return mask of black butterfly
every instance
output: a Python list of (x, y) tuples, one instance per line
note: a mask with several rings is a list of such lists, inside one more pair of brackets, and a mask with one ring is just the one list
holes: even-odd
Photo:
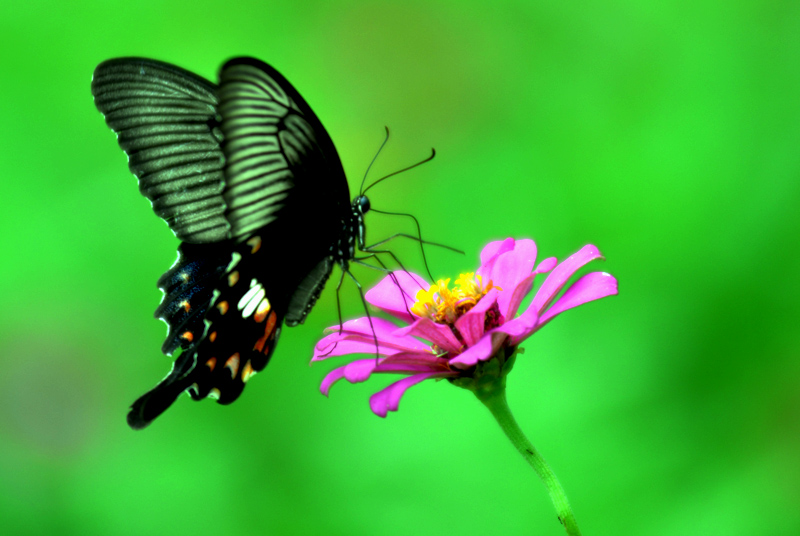
[(94, 72), (92, 86), (94, 101), (128, 157), (130, 170), (138, 177), (140, 190), (181, 241), (176, 262), (157, 282), (165, 295), (155, 314), (169, 325), (162, 351), (169, 356), (179, 347), (183, 350), (166, 378), (133, 404), (126, 420), (133, 429), (143, 428), (170, 406), (185, 389), (193, 399), (214, 398), (224, 405), (233, 402), (241, 393), (248, 378), (265, 367), (274, 350), (283, 322), (292, 327), (303, 322), (337, 263), (345, 272), (356, 253), (356, 245), (365, 252), (364, 214), (371, 208), (367, 197), (360, 194), (350, 203), (347, 181), (335, 147), (318, 118), (290, 83), (267, 63), (251, 58), (234, 58), (221, 67), (218, 86), (175, 65), (139, 58), (118, 58), (101, 63)]

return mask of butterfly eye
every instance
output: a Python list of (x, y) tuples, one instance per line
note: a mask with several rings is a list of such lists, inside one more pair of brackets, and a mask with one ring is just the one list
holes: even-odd
[(362, 215), (366, 213), (370, 210), (370, 202), (367, 196), (361, 195), (355, 199), (354, 204)]

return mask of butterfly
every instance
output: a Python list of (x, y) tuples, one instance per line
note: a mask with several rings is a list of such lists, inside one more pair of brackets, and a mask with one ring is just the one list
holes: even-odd
[(182, 349), (167, 377), (133, 403), (126, 419), (133, 429), (143, 429), (168, 408), (184, 390), (195, 400), (211, 398), (225, 405), (237, 399), (252, 376), (265, 368), (275, 349), (283, 324), (295, 326), (304, 322), (336, 264), (346, 272), (358, 249), (365, 251), (364, 215), (370, 210), (369, 199), (360, 193), (351, 203), (348, 184), (335, 146), (317, 116), (290, 83), (271, 66), (255, 58), (239, 57), (222, 65), (218, 85), (179, 67), (151, 59), (121, 58), (104, 61), (95, 69), (91, 87), (95, 104), (127, 154), (130, 171), (138, 178), (140, 191), (181, 242), (176, 262), (157, 282), (164, 295), (154, 315), (166, 322), (169, 329), (161, 350), (168, 355)]

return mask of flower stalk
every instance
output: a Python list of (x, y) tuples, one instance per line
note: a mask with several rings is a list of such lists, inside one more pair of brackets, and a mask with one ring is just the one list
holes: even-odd
[(527, 438), (512, 414), (506, 399), (506, 376), (513, 366), (518, 349), (506, 348), (493, 359), (479, 364), (472, 378), (459, 378), (451, 380), (453, 384), (471, 391), (490, 411), (512, 444), (537, 474), (545, 486), (555, 507), (558, 518), (569, 536), (580, 536), (580, 531), (565, 492), (553, 471), (538, 451)]

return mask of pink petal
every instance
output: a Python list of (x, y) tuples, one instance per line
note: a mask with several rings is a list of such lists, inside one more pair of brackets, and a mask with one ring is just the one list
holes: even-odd
[(501, 255), (511, 252), (514, 248), (515, 242), (513, 238), (509, 238), (501, 242), (493, 242), (487, 245), (483, 250), (481, 254), (481, 264), (476, 271), (476, 275), (480, 277), (483, 283), (487, 284), (492, 278), (494, 267)]
[(375, 359), (361, 359), (349, 363), (343, 367), (344, 371), (344, 378), (352, 384), (359, 383), (367, 380), (371, 376), (372, 372), (376, 370), (380, 362)]
[(502, 332), (509, 336), (508, 344), (513, 346), (518, 344), (538, 329), (539, 325), (539, 320), (534, 308), (529, 308), (523, 314), (492, 330), (492, 332)]
[(352, 383), (359, 383), (367, 380), (379, 365), (375, 359), (364, 359), (362, 360), (357, 360), (335, 369), (328, 373), (323, 380), (321, 384), (320, 389), (323, 395), (328, 396), (331, 386), (343, 378)]
[[(373, 332), (380, 338), (390, 337), (392, 332), (396, 330), (398, 326), (394, 323), (385, 319), (378, 317), (373, 317), (371, 326), (368, 317), (361, 317), (359, 318), (346, 321), (341, 325), (341, 331), (351, 334), (360, 334), (372, 336)], [(340, 329), (339, 325), (327, 327), (325, 331), (332, 333), (338, 333)]]
[(530, 306), (534, 308), (537, 314), (541, 317), (541, 313), (552, 301), (561, 289), (575, 272), (590, 261), (602, 257), (598, 249), (594, 245), (588, 244), (554, 268), (537, 292)]
[[(328, 328), (337, 331), (321, 339), (315, 347), (312, 362), (350, 353), (375, 353), (375, 341), (367, 317), (344, 322), (342, 334), (338, 333), (338, 326)], [(399, 328), (393, 323), (381, 318), (373, 317), (372, 320), (378, 342), (378, 355), (391, 355), (399, 351), (428, 351), (427, 345), (412, 337), (398, 337), (393, 334)]]
[[(409, 272), (397, 271), (385, 277), (374, 287), (366, 293), (365, 298), (371, 304), (407, 323), (413, 322), (416, 317), (408, 313), (415, 302), (417, 292), (422, 289), (427, 291), (431, 286), (420, 276)], [(397, 281), (393, 280), (393, 275)]]
[[(376, 356), (376, 348), (374, 340), (365, 338), (356, 340), (341, 340), (334, 344), (322, 349), (315, 349), (311, 362), (315, 362), (339, 356), (351, 354), (364, 354)], [(377, 350), (377, 355), (389, 357), (402, 352), (421, 351), (425, 351), (428, 347), (424, 345), (423, 349), (410, 345), (401, 346), (397, 345), (383, 345), (379, 339)], [(413, 337), (406, 338), (418, 342)]]
[(539, 274), (551, 271), (557, 264), (557, 259), (553, 256), (542, 261), (535, 269), (532, 274), (521, 281), (513, 290), (511, 294), (511, 298), (507, 305), (507, 310), (503, 310), (501, 306), (501, 311), (507, 321), (514, 318), (518, 311), (521, 301), (525, 298), (532, 288), (535, 276)]
[(466, 345), (471, 346), (477, 342), (483, 336), (485, 329), (485, 323), (486, 311), (490, 309), (497, 302), (499, 293), (497, 289), (493, 289), (483, 296), (473, 308), (456, 320), (455, 326), (461, 335)]
[(448, 370), (448, 359), (437, 356), (429, 352), (402, 352), (381, 360), (381, 363), (378, 368), (383, 371), (387, 367), (411, 365), (416, 366), (424, 366), (434, 370)]
[(534, 268), (537, 254), (537, 249), (534, 241), (529, 239), (517, 240), (513, 250), (498, 255), (490, 271), (482, 273), (482, 280), (485, 285), (490, 279), (495, 286), (502, 288), (504, 292), (500, 296), (498, 301), (501, 311), (508, 311), (508, 305), (512, 298), (513, 289), (518, 286), (520, 282), (529, 276)]
[(373, 359), (365, 359), (357, 360), (335, 369), (326, 375), (321, 384), (320, 389), (324, 395), (328, 396), (331, 386), (343, 378), (353, 384), (366, 381), (374, 373), (397, 373), (414, 374), (426, 372), (452, 375), (446, 359), (439, 358), (429, 353), (425, 354), (409, 352), (397, 354), (394, 356), (377, 361)]
[(346, 365), (337, 368), (328, 373), (324, 378), (320, 386), (321, 393), (327, 397), (332, 386), (333, 385), (344, 377)]
[(539, 322), (540, 327), (559, 314), (567, 310), (578, 306), (582, 304), (616, 294), (618, 293), (618, 284), (616, 279), (610, 274), (603, 272), (593, 272), (583, 276), (570, 286), (560, 298), (542, 315)]
[(489, 260), (504, 252), (512, 250), (516, 241), (512, 238), (508, 238), (503, 240), (490, 242), (485, 246), (481, 252), (480, 257), (481, 264), (483, 265), (489, 262)]
[(492, 357), (503, 344), (507, 338), (506, 334), (493, 329), (492, 331), (486, 334), (473, 346), (469, 348), (456, 357), (450, 360), (450, 364), (463, 368), (467, 368), (476, 364), (480, 361), (485, 361)]
[(534, 273), (546, 273), (551, 271), (556, 266), (558, 262), (556, 257), (549, 257), (540, 262), (536, 268)]
[(429, 378), (453, 376), (458, 375), (455, 372), (451, 373), (430, 372), (413, 375), (394, 383), (370, 397), (370, 406), (374, 414), (385, 418), (389, 411), (397, 411), (400, 400), (405, 393), (407, 389)]
[(522, 301), (532, 289), (536, 273), (533, 273), (521, 281), (517, 286), (507, 293), (511, 299), (507, 301), (505, 311), (501, 305), (500, 310), (507, 322), (508, 321), (514, 318)]
[(397, 329), (393, 335), (400, 337), (411, 336), (420, 337), (429, 341), (448, 353), (457, 353), (463, 345), (458, 340), (448, 326), (443, 324), (438, 324), (427, 318), (419, 318), (412, 324), (406, 327)]

